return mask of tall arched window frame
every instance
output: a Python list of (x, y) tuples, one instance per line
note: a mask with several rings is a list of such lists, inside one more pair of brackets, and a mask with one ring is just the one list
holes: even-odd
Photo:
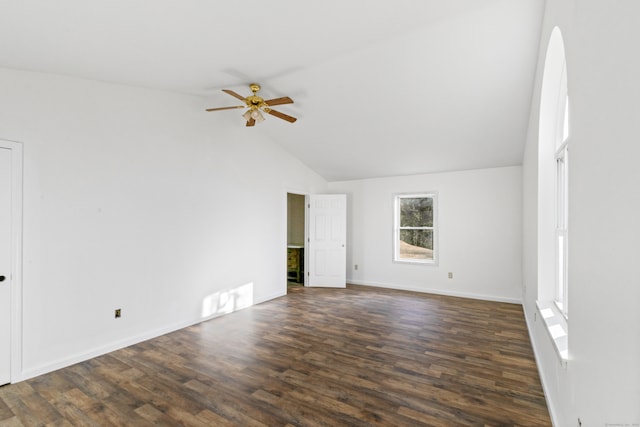
[(547, 51), (543, 81), (540, 114), (539, 148), (540, 152), (540, 220), (539, 225), (541, 234), (539, 261), (542, 265), (539, 298), (544, 301), (553, 301), (561, 315), (566, 319), (569, 311), (568, 288), (569, 270), (568, 266), (569, 254), (569, 166), (570, 114), (567, 79), (567, 72), (564, 43), (560, 30), (557, 26), (552, 32)]
[(537, 238), (538, 298), (536, 302), (538, 312), (543, 319), (558, 355), (564, 364), (569, 358), (568, 340), (569, 336), (568, 324), (569, 306), (569, 219), (570, 177), (569, 170), (570, 112), (567, 78), (567, 68), (563, 38), (559, 27), (555, 27), (550, 36), (546, 54), (541, 90), (538, 141), (538, 187)]

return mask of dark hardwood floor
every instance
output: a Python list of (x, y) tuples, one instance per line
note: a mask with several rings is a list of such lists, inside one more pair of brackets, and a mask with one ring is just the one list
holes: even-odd
[(551, 426), (521, 307), (516, 305), (348, 285), (347, 289), (290, 288), (289, 295), (26, 381), (0, 388), (0, 426), (182, 426)]

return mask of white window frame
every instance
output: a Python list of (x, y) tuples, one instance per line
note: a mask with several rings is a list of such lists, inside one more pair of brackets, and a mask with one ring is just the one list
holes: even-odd
[(568, 318), (568, 236), (568, 172), (569, 168), (568, 145), (566, 140), (558, 150), (555, 157), (556, 161), (556, 218), (555, 241), (556, 253), (555, 262), (556, 266), (555, 285), (555, 303), (565, 318)]
[(568, 218), (570, 184), (569, 179), (568, 141), (570, 132), (570, 112), (565, 51), (563, 37), (559, 28), (555, 27), (552, 31), (547, 48), (541, 92), (539, 117), (538, 152), (539, 159), (538, 180), (539, 213), (538, 248), (538, 267), (539, 265), (537, 311), (533, 320), (539, 315), (550, 338), (563, 368), (566, 368), (569, 360), (569, 332), (567, 315), (569, 302), (568, 288), (568, 278), (571, 274), (568, 268), (568, 253), (569, 225)]
[(569, 99), (566, 95), (563, 100), (565, 105), (558, 109), (559, 113), (557, 128), (557, 147), (555, 155), (556, 169), (555, 181), (556, 185), (555, 251), (555, 272), (554, 301), (563, 316), (568, 320), (568, 252), (569, 248), (568, 241), (569, 237), (568, 233), (569, 161), (569, 138), (570, 134), (569, 121)]
[[(437, 207), (438, 201), (436, 192), (430, 191), (431, 192), (404, 193), (394, 194), (394, 213), (393, 236), (393, 261), (397, 263), (402, 263), (428, 265), (436, 265), (438, 258), (438, 211)], [(433, 259), (416, 259), (400, 258), (400, 231), (404, 229), (432, 230), (433, 244)], [(400, 200), (404, 198), (428, 198), (432, 199), (433, 213), (433, 226), (411, 227), (400, 227)]]

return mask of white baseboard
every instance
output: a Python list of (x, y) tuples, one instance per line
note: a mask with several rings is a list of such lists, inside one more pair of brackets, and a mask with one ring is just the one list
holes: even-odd
[[(222, 316), (230, 313), (217, 313), (210, 316), (177, 323), (150, 331), (107, 344), (87, 351), (79, 353), (31, 368), (22, 371), (20, 377), (12, 381), (14, 383), (22, 381), (79, 363), (120, 349), (146, 341), (190, 326)], [(286, 295), (286, 291), (276, 293), (272, 295), (264, 297), (259, 300), (254, 302), (251, 306), (256, 305), (281, 296)], [(233, 311), (243, 310), (240, 308)]]
[(150, 331), (94, 348), (88, 351), (79, 353), (28, 369), (22, 371), (22, 375), (19, 381), (25, 380), (63, 368), (127, 347), (154, 338), (158, 337), (209, 319), (199, 319), (192, 321), (186, 321)]
[(346, 281), (352, 284), (392, 289), (403, 290), (441, 295), (466, 298), (476, 299), (490, 301), (518, 304), (522, 304), (522, 298), (512, 298), (499, 296), (450, 291), (445, 291), (438, 289), (419, 287), (415, 287), (402, 285), (367, 281), (351, 280)]
[[(20, 377), (13, 382), (22, 381), (60, 369), (133, 345), (194, 325), (223, 315), (228, 313), (219, 313), (208, 317), (189, 320), (153, 330), (117, 341), (83, 352), (79, 353), (28, 369), (23, 370)], [(522, 304), (520, 300), (515, 299), (483, 295), (453, 292), (444, 292), (440, 290), (432, 289), (418, 288), (393, 284), (388, 284), (376, 282), (362, 282), (350, 279), (349, 283), (369, 286), (436, 294), (493, 301)], [(286, 295), (286, 291), (266, 296), (255, 302), (252, 305), (258, 304)]]
[(273, 294), (263, 297), (258, 300), (254, 301), (254, 305), (260, 304), (283, 296), (287, 295), (287, 291), (285, 290), (286, 291), (277, 292)]

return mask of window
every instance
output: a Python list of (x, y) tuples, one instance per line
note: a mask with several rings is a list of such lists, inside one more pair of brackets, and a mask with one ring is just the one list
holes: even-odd
[(569, 172), (570, 118), (570, 108), (564, 43), (560, 28), (555, 27), (550, 35), (545, 62), (541, 90), (538, 141), (537, 256), (537, 310), (544, 322), (557, 354), (564, 367), (568, 359), (568, 342), (569, 338), (568, 321), (568, 312), (570, 304), (568, 292), (570, 288), (568, 281), (569, 229), (568, 204), (570, 191)]
[(394, 211), (394, 261), (416, 263), (436, 263), (436, 231), (436, 195), (431, 193), (422, 194), (404, 194), (395, 196)]
[(568, 170), (568, 151), (569, 123), (568, 98), (565, 98), (564, 116), (561, 120), (562, 128), (562, 132), (561, 136), (557, 141), (559, 146), (555, 154), (556, 166), (556, 228), (555, 232), (556, 248), (556, 257), (555, 302), (558, 307), (564, 316), (568, 317), (568, 306), (567, 302), (568, 286)]

